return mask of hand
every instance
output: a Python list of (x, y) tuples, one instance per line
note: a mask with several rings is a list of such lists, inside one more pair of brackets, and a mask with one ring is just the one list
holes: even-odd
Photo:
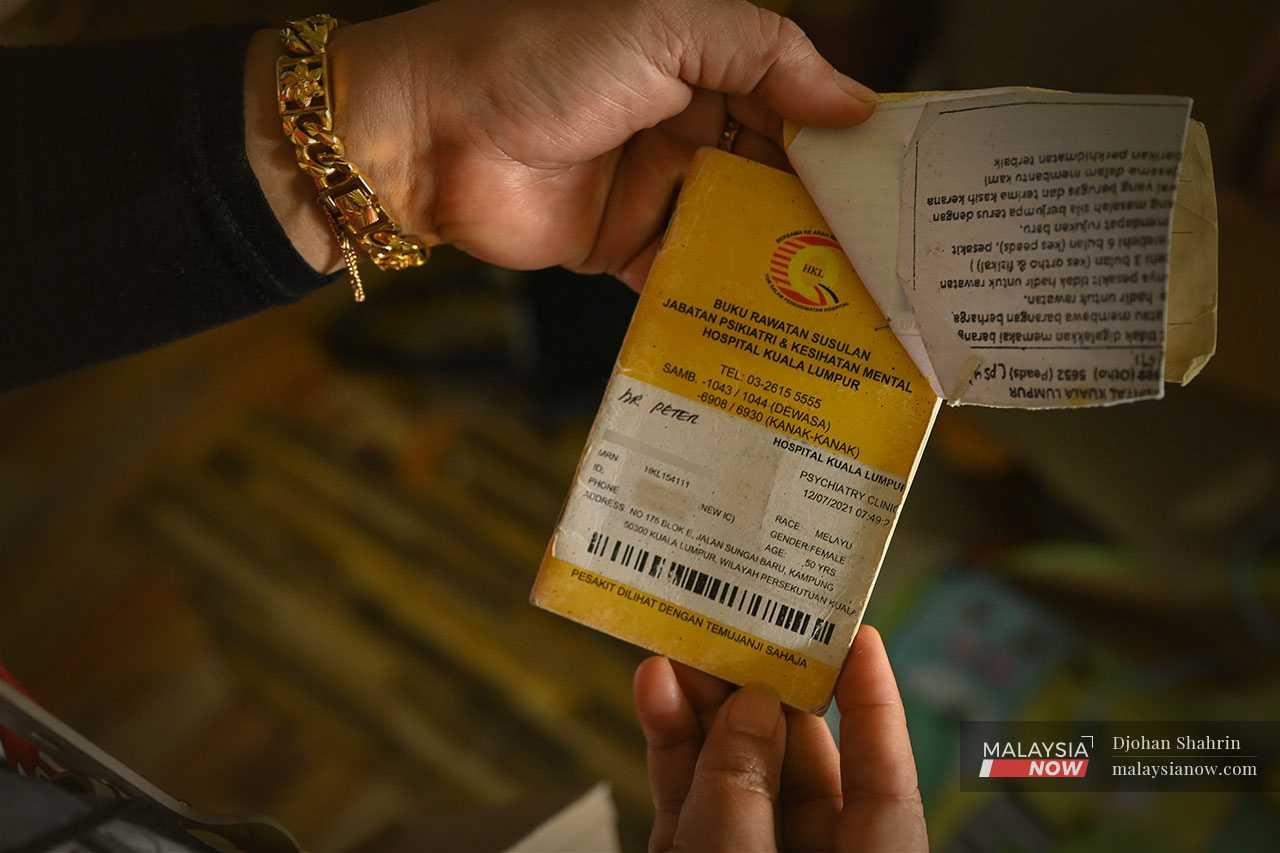
[(875, 629), (865, 625), (858, 631), (849, 660), (836, 688), (836, 701), (842, 714), (839, 751), (823, 719), (781, 706), (772, 692), (751, 686), (733, 692), (727, 683), (662, 658), (649, 658), (636, 670), (635, 707), (648, 744), (649, 775), (656, 808), (650, 852), (817, 853), (926, 853), (928, 843), (916, 772), (901, 702), (882, 641)]
[[(716, 143), (729, 115), (743, 123), (735, 151), (778, 166), (787, 163), (779, 145), (782, 118), (825, 127), (860, 123), (874, 110), (874, 93), (833, 70), (794, 23), (742, 0), (624, 0), (590, 3), (573, 0), (445, 0), (409, 12), (339, 29), (331, 36), (331, 67), (336, 103), (335, 128), (405, 231), (455, 245), (484, 261), (524, 270), (560, 264), (583, 272), (609, 272), (638, 288), (647, 272), (676, 191), (696, 147)], [(280, 50), (273, 32), (257, 36), (246, 69), (248, 155), (273, 208), (304, 255), (319, 267), (339, 263), (308, 182), (297, 169), (274, 116), (273, 60)]]

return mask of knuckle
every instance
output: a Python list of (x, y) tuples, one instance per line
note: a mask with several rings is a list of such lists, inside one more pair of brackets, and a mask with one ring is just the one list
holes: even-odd
[(653, 18), (663, 21), (670, 19), (677, 12), (678, 0), (623, 0), (622, 7), (628, 16), (634, 19), (639, 18)]
[(924, 812), (922, 797), (918, 787), (906, 793), (900, 793), (890, 790), (865, 792), (845, 799), (846, 803), (853, 801), (873, 802), (885, 809), (893, 809), (908, 815), (917, 816), (923, 816)]
[(634, 10), (640, 31), (649, 33), (649, 38), (645, 39), (647, 51), (658, 66), (671, 74), (676, 74), (689, 48), (690, 20), (690, 11), (685, 3), (680, 0), (634, 0)]
[(773, 15), (776, 20), (772, 43), (779, 59), (786, 60), (803, 60), (808, 58), (814, 51), (810, 40), (801, 27), (795, 21), (788, 17)]
[(718, 762), (702, 762), (695, 771), (693, 787), (732, 796), (744, 794), (773, 800), (777, 789), (776, 774), (761, 757), (745, 754), (740, 754), (726, 757)]
[(839, 811), (843, 804), (843, 791), (832, 791), (824, 792), (814, 791), (808, 781), (781, 785), (779, 796), (783, 801), (793, 805), (828, 805)]

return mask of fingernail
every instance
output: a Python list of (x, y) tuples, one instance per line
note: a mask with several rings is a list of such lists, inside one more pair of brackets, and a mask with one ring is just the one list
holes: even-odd
[(877, 93), (863, 84), (836, 70), (834, 74), (837, 85), (847, 94), (860, 101), (867, 102), (875, 102), (879, 99)]
[(781, 715), (781, 707), (778, 696), (768, 687), (761, 685), (747, 685), (738, 691), (732, 698), (727, 715), (727, 723), (729, 728), (739, 733), (755, 737), (767, 737), (772, 735), (776, 729)]

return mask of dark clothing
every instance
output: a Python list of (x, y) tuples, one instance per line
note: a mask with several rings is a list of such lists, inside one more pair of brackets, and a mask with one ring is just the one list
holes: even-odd
[(0, 49), (0, 96), (5, 100), (0, 127), (0, 160), (6, 173), (0, 191), (0, 260), (4, 297), (0, 312), (0, 389), (31, 382), (71, 368), (140, 350), (276, 305), (291, 302), (334, 277), (318, 274), (297, 254), (274, 216), (246, 158), (244, 140), (244, 65), (250, 27), (128, 43)]

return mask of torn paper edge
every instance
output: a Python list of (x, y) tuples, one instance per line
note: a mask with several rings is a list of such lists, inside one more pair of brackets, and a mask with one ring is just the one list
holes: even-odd
[[(995, 95), (1055, 92), (1032, 87), (1004, 87), (991, 89), (882, 95), (876, 113), (860, 126), (839, 131), (786, 124), (783, 141), (793, 165), (900, 342), (936, 392), (945, 397), (898, 273), (900, 248), (898, 232), (903, 178), (901, 164), (926, 107), (935, 102)], [(1193, 119), (1188, 124), (1172, 229), (1166, 317), (1165, 380), (1187, 384), (1202, 370), (1216, 351), (1218, 268), (1218, 230), (1213, 169), (1206, 128)], [(844, 155), (855, 146), (859, 150), (855, 160)]]

